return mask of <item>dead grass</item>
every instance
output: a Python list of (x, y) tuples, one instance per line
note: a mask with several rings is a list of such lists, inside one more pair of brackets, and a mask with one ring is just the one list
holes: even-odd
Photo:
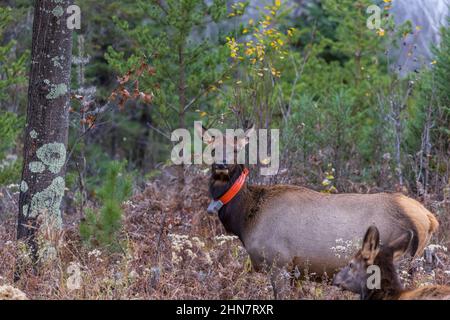
[[(23, 245), (15, 241), (15, 220), (13, 214), (2, 214), (0, 228), (0, 285), (12, 285), (21, 290), (31, 299), (273, 299), (269, 274), (252, 272), (248, 256), (238, 240), (226, 234), (217, 217), (208, 216), (205, 211), (208, 201), (207, 176), (199, 171), (187, 173), (186, 185), (180, 190), (174, 179), (168, 179), (163, 176), (147, 185), (144, 191), (137, 194), (123, 205), (125, 213), (124, 224), (119, 251), (111, 252), (106, 249), (87, 248), (81, 243), (76, 224), (67, 224), (61, 234), (42, 234), (43, 239), (52, 240), (56, 247), (55, 256), (49, 254), (39, 262), (39, 266), (34, 269), (30, 262), (29, 254)], [(402, 276), (406, 285), (414, 287), (427, 283), (450, 284), (450, 256), (440, 246), (435, 249), (440, 262), (432, 272), (426, 272), (422, 260), (402, 264)], [(287, 290), (289, 299), (356, 299), (355, 295), (341, 291), (325, 282), (298, 280)], [(13, 283), (15, 261), (17, 261), (23, 275), (17, 283)], [(440, 213), (440, 219), (450, 216), (448, 205)], [(440, 233), (437, 238), (443, 245), (446, 238)], [(414, 268), (413, 276), (407, 271)], [(66, 221), (75, 220), (68, 216)]]

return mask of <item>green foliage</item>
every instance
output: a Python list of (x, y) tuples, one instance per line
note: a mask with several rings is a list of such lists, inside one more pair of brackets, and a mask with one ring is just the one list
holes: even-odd
[(208, 19), (216, 23), (224, 19), (226, 8), (226, 2), (221, 0), (214, 1), (208, 7), (203, 0), (169, 0), (164, 2), (156, 1), (137, 1), (135, 7), (139, 8), (138, 20), (145, 18), (145, 23), (135, 23), (136, 17), (129, 21), (115, 17), (114, 20), (126, 36), (132, 40), (133, 45), (126, 51), (119, 51), (113, 47), (109, 47), (105, 56), (109, 64), (121, 75), (132, 69), (137, 69), (144, 57), (155, 69), (155, 74), (145, 76), (140, 83), (141, 88), (148, 92), (153, 92), (152, 115), (158, 119), (157, 127), (164, 132), (169, 132), (178, 127), (184, 127), (188, 120), (192, 120), (196, 113), (192, 112), (195, 107), (200, 105), (204, 108), (211, 107), (211, 99), (207, 94), (210, 87), (222, 78), (225, 71), (226, 53), (225, 47), (218, 45), (217, 39), (207, 36), (205, 29)]
[(0, 141), (0, 185), (13, 183), (17, 183), (20, 179), (21, 162), (16, 156), (9, 154), (15, 145), (18, 137), (22, 130), (24, 122), (22, 118), (18, 118), (15, 114), (8, 112), (0, 112), (0, 137), (3, 137)]
[[(384, 53), (388, 45), (398, 38), (398, 31), (393, 28), (391, 19), (383, 18), (382, 23), (383, 33), (367, 28), (366, 24), (368, 16), (365, 9), (373, 3), (369, 0), (349, 0), (341, 1), (327, 0), (313, 3), (307, 10), (307, 18), (299, 20), (293, 25), (299, 30), (292, 39), (293, 48), (289, 52), (291, 58), (285, 62), (294, 66), (287, 67), (282, 79), (282, 84), (285, 100), (284, 104), (290, 108), (290, 118), (284, 130), (289, 132), (283, 136), (296, 140), (304, 140), (297, 136), (301, 126), (305, 141), (298, 145), (290, 140), (285, 141), (292, 149), (305, 148), (305, 154), (315, 157), (321, 164), (323, 171), (330, 162), (336, 170), (336, 179), (350, 176), (349, 162), (359, 167), (375, 166), (382, 154), (390, 150), (390, 146), (381, 144), (383, 138), (377, 133), (390, 134), (385, 125), (386, 120), (378, 107), (378, 94), (386, 95), (391, 80), (396, 76), (389, 73), (387, 60)], [(292, 26), (292, 22), (288, 20), (285, 24)], [(351, 176), (354, 181), (359, 176)]]
[[(29, 52), (27, 51), (19, 56), (15, 56), (15, 51), (13, 50), (17, 42), (14, 39), (0, 46), (0, 102), (4, 101), (8, 99), (8, 90), (11, 86), (25, 83), (26, 81), (25, 71), (27, 59), (29, 58)], [(4, 30), (13, 22), (12, 9), (8, 7), (0, 7), (0, 44), (4, 42), (3, 37)]]
[(124, 201), (131, 195), (132, 187), (131, 177), (125, 171), (125, 162), (112, 161), (108, 166), (100, 188), (97, 193), (97, 197), (101, 205), (100, 211), (98, 213), (93, 210), (88, 210), (85, 219), (80, 225), (80, 233), (83, 240), (90, 245), (107, 247), (113, 249), (117, 247), (118, 243), (118, 234), (122, 225), (122, 211), (121, 206)]
[(26, 82), (26, 62), (29, 56), (28, 51), (19, 54), (17, 48), (17, 40), (5, 41), (4, 34), (7, 28), (11, 26), (14, 22), (13, 14), (16, 11), (8, 7), (0, 7), (0, 185), (16, 183), (20, 180), (21, 163), (21, 159), (15, 155), (18, 138), (23, 129), (24, 122), (23, 118), (15, 113), (4, 110), (15, 110), (21, 97), (25, 96), (25, 92), (18, 87)]
[(15, 144), (16, 140), (18, 136), (21, 132), (24, 123), (23, 119), (18, 117), (14, 114), (9, 112), (0, 112), (0, 135), (2, 138), (0, 141), (0, 160), (4, 159), (7, 153)]
[(450, 80), (450, 27), (441, 29), (442, 41), (440, 47), (434, 49), (435, 59), (431, 64), (430, 69), (423, 72), (418, 80), (418, 84), (408, 109), (408, 120), (406, 124), (406, 130), (407, 138), (404, 146), (408, 153), (415, 154), (418, 159), (418, 174), (410, 179), (420, 179), (425, 185), (426, 183), (423, 172), (428, 171), (438, 177), (433, 180), (438, 181), (440, 176), (444, 175), (449, 165), (450, 135), (450, 88), (448, 84)]

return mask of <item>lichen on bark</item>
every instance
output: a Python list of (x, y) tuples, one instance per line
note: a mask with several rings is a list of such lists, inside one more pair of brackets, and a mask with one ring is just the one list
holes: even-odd
[(64, 195), (65, 185), (64, 178), (60, 177), (56, 177), (48, 187), (42, 191), (35, 194), (32, 198), (30, 206), (29, 218), (36, 218), (40, 214), (46, 214), (50, 217), (54, 218), (58, 224), (62, 223), (60, 208), (62, 199)]
[(57, 174), (59, 173), (61, 169), (64, 165), (66, 160), (66, 149), (64, 143), (48, 143), (39, 148), (36, 153), (38, 158), (45, 164), (52, 173)]
[(55, 17), (61, 17), (64, 13), (64, 9), (59, 5), (55, 7), (52, 12)]
[(33, 139), (36, 139), (38, 137), (38, 133), (33, 129), (34, 130), (31, 130), (29, 134), (31, 135), (29, 136)]
[(46, 95), (46, 98), (52, 100), (57, 98), (61, 96), (63, 96), (67, 93), (68, 89), (66, 84), (62, 83), (63, 84), (51, 84), (50, 93)]
[(22, 181), (20, 187), (20, 191), (24, 193), (28, 191), (28, 185), (26, 181)]
[(34, 161), (29, 163), (29, 168), (32, 173), (40, 173), (44, 172), (45, 168), (44, 164), (42, 162), (38, 161)]

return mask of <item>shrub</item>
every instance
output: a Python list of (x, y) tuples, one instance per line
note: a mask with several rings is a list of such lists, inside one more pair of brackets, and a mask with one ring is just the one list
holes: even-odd
[(111, 161), (106, 169), (106, 174), (102, 184), (98, 191), (97, 196), (101, 204), (100, 212), (96, 212), (92, 209), (88, 210), (85, 218), (80, 225), (80, 234), (85, 243), (89, 245), (107, 247), (114, 249), (118, 244), (118, 234), (122, 225), (122, 216), (123, 214), (121, 206), (124, 201), (131, 195), (132, 187), (132, 179), (125, 171), (125, 162)]

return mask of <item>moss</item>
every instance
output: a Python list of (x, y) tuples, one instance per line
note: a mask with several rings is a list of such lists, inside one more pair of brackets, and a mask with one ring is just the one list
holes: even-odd
[(32, 199), (30, 208), (29, 217), (34, 218), (41, 214), (47, 214), (50, 218), (54, 219), (60, 226), (62, 221), (61, 216), (60, 208), (62, 199), (64, 195), (65, 185), (65, 180), (61, 177), (56, 177), (52, 182), (46, 189), (42, 191), (35, 194)]
[(66, 149), (64, 144), (60, 143), (50, 143), (44, 145), (36, 151), (37, 157), (41, 160), (43, 164), (45, 164), (52, 173), (58, 174), (65, 163), (66, 157)]
[(50, 93), (45, 97), (48, 99), (55, 99), (59, 97), (64, 96), (68, 91), (67, 85), (63, 83), (64, 84), (51, 84), (51, 86)]
[(28, 185), (26, 181), (22, 181), (20, 187), (21, 192), (23, 192), (24, 193), (28, 191)]
[(29, 132), (31, 138), (34, 139), (36, 139), (38, 137), (38, 133), (34, 130), (32, 130), (31, 132), (30, 130), (30, 134)]
[(38, 161), (34, 161), (36, 162), (30, 162), (29, 164), (29, 168), (32, 173), (42, 173), (45, 169), (45, 167), (43, 163)]

